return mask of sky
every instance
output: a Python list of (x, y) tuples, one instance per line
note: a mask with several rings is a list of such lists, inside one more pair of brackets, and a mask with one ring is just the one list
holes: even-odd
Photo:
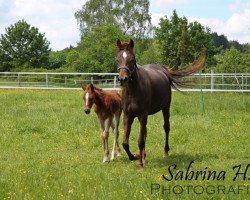
[[(52, 51), (61, 50), (71, 45), (76, 46), (80, 39), (80, 34), (79, 27), (73, 14), (82, 7), (87, 0), (0, 0), (0, 34), (5, 34), (5, 28), (15, 23), (19, 20), (23, 19), (32, 26), (37, 27), (41, 33), (45, 33), (45, 37), (49, 40)], [(179, 17), (185, 16), (189, 22), (197, 21), (206, 27), (206, 26), (210, 28), (212, 32), (216, 32), (219, 34), (224, 34), (230, 40), (236, 40), (241, 43), (250, 43), (250, 0), (150, 0), (150, 12), (152, 19), (152, 24), (157, 26), (161, 17), (167, 16), (169, 18), (171, 17), (174, 9), (176, 10)]]

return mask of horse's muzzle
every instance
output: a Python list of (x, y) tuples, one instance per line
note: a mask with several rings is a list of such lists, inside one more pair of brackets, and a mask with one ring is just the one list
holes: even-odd
[(119, 82), (120, 80), (120, 85), (123, 86), (128, 84), (128, 77), (123, 77), (125, 78), (118, 78)]
[(84, 112), (87, 114), (91, 113), (90, 112), (90, 109), (88, 108), (84, 108)]

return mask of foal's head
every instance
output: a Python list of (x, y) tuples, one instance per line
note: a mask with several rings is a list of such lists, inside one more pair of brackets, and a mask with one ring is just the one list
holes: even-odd
[(84, 110), (85, 113), (88, 114), (89, 114), (92, 107), (94, 103), (95, 99), (95, 89), (93, 85), (94, 84), (91, 84), (86, 87), (83, 84), (81, 85), (83, 90), (84, 90), (83, 98), (85, 103)]
[(116, 48), (117, 54), (118, 70), (119, 74), (119, 78), (121, 85), (127, 85), (129, 81), (136, 68), (136, 62), (134, 52), (133, 50), (134, 46), (134, 42), (131, 38), (129, 43), (127, 42), (121, 42), (118, 38), (117, 43), (117, 50)]

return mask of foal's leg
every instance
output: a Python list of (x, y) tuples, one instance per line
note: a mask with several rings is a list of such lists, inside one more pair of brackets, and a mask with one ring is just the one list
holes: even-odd
[(146, 139), (147, 129), (146, 127), (147, 123), (147, 119), (148, 117), (146, 113), (145, 115), (143, 115), (139, 117), (140, 125), (140, 133), (138, 143), (140, 153), (139, 154), (139, 160), (138, 169), (141, 169), (145, 164), (145, 159), (146, 155), (145, 148)]
[(102, 137), (104, 149), (104, 155), (103, 162), (108, 162), (109, 160), (109, 152), (108, 145), (109, 129), (110, 128), (112, 121), (112, 117), (105, 119), (104, 124), (104, 130), (102, 134)]
[(165, 146), (164, 151), (164, 158), (166, 159), (168, 158), (169, 146), (169, 138), (170, 124), (169, 120), (170, 116), (170, 112), (169, 108), (166, 108), (162, 110), (164, 118), (164, 127), (166, 138)]
[[(100, 123), (101, 135), (102, 142), (103, 146), (103, 151), (105, 156), (105, 137), (104, 139), (103, 134), (105, 130), (105, 120), (100, 117), (98, 117)], [(104, 160), (103, 158), (103, 162), (106, 162)]]
[(129, 138), (131, 130), (131, 127), (134, 120), (134, 117), (132, 116), (128, 116), (128, 115), (124, 113), (124, 129), (123, 144), (122, 142), (123, 147), (125, 150), (130, 160), (136, 160), (139, 158), (135, 156), (130, 152), (129, 145)]
[(114, 141), (113, 148), (111, 156), (111, 160), (113, 160), (115, 156), (115, 151), (117, 151), (117, 156), (121, 156), (121, 151), (119, 147), (118, 141), (119, 133), (119, 124), (121, 112), (119, 110), (116, 114), (115, 112), (114, 123), (113, 121), (111, 125), (114, 133)]
[(114, 160), (115, 154), (115, 126), (113, 120), (111, 124), (111, 125), (114, 135), (114, 140), (113, 147), (111, 155), (111, 160)]

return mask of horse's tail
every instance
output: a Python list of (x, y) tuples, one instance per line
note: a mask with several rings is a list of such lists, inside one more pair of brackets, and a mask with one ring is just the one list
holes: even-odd
[(195, 73), (204, 68), (206, 60), (206, 52), (207, 51), (203, 50), (201, 56), (192, 63), (193, 64), (188, 65), (185, 67), (184, 68), (173, 71), (169, 68), (167, 68), (168, 72), (167, 76), (169, 77), (171, 87), (172, 87), (177, 90), (180, 91), (177, 87), (178, 86), (187, 86), (187, 83), (180, 80), (177, 80), (186, 76), (188, 76)]
[(181, 78), (195, 73), (202, 69), (205, 65), (206, 59), (206, 55), (204, 54), (206, 54), (205, 50), (203, 50), (201, 56), (197, 59), (191, 64), (181, 69), (175, 70), (176, 71), (169, 70), (170, 75), (175, 78)]

